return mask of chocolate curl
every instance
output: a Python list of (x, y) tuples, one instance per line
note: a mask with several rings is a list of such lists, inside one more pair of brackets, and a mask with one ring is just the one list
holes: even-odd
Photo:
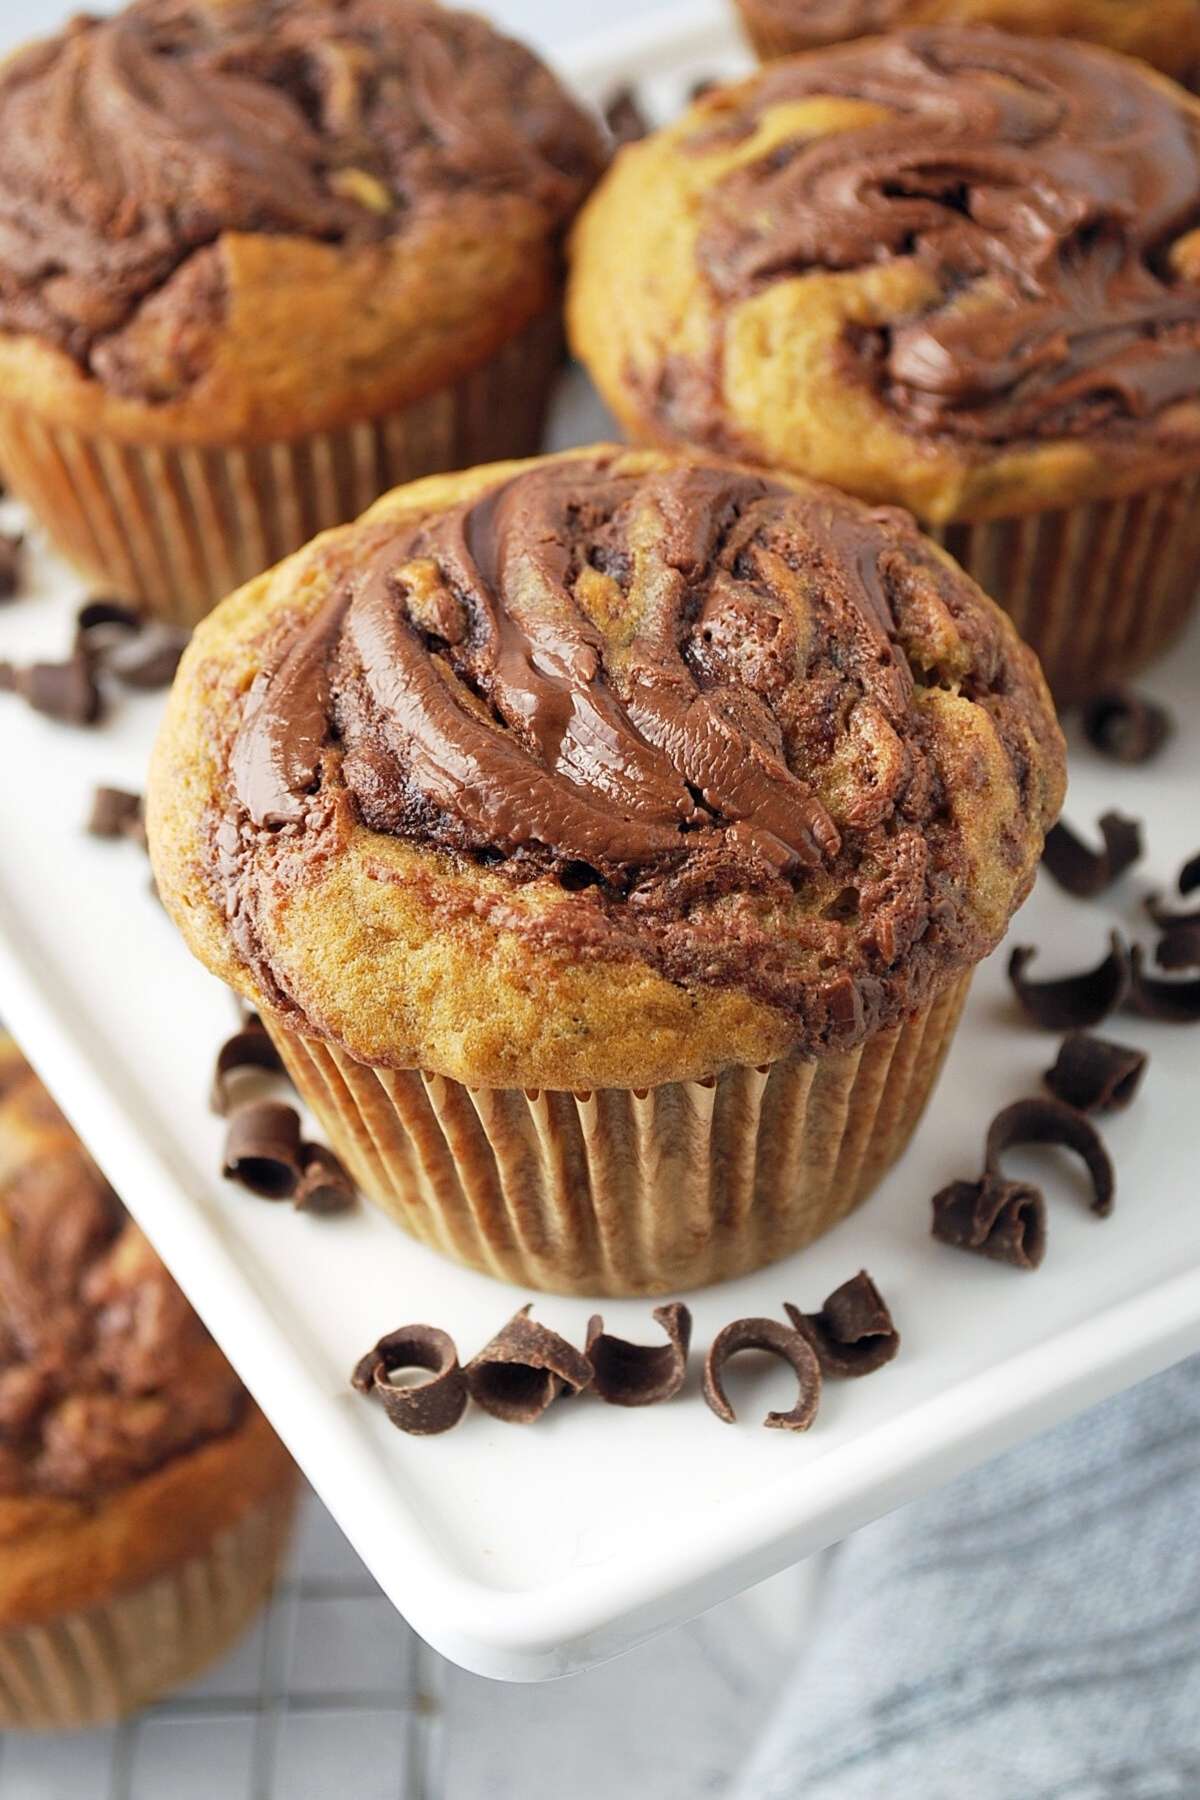
[(59, 722), (79, 726), (93, 725), (99, 720), (102, 710), (102, 699), (89, 657), (78, 651), (61, 663), (41, 662), (19, 668), (9, 663), (0, 663), (0, 690), (18, 694), (35, 710)]
[(1127, 765), (1143, 764), (1158, 754), (1174, 730), (1174, 723), (1169, 713), (1157, 703), (1126, 689), (1114, 689), (1098, 695), (1083, 708), (1082, 719), (1084, 735), (1091, 746), (1109, 759)]
[(144, 623), (136, 640), (114, 646), (105, 659), (105, 669), (127, 687), (142, 691), (152, 691), (169, 686), (173, 679), (180, 659), (188, 641), (188, 635), (179, 629), (157, 621)]
[[(413, 1323), (384, 1336), (357, 1364), (350, 1379), (355, 1390), (365, 1395), (374, 1394), (381, 1402), (392, 1424), (410, 1435), (437, 1435), (454, 1427), (462, 1418), (468, 1399), (467, 1382), (452, 1338), (438, 1327)], [(428, 1372), (431, 1379), (411, 1386), (396, 1386), (387, 1377), (393, 1372), (416, 1369)]]
[(1200, 909), (1181, 911), (1168, 907), (1160, 894), (1150, 894), (1145, 901), (1146, 910), (1162, 936), (1156, 948), (1156, 960), (1163, 969), (1176, 970), (1200, 967)]
[(1177, 886), (1180, 894), (1185, 896), (1200, 887), (1200, 851), (1192, 857), (1182, 866), (1177, 879)]
[(98, 785), (94, 790), (91, 808), (85, 827), (88, 834), (104, 839), (129, 839), (145, 849), (146, 837), (142, 796), (131, 791)]
[(6, 601), (15, 597), (20, 589), (23, 575), (24, 553), (24, 534), (0, 533), (0, 601)]
[(639, 141), (648, 135), (651, 128), (638, 102), (632, 87), (625, 83), (614, 90), (604, 102), (602, 110), (604, 121), (615, 145), (619, 147)]
[(802, 1332), (769, 1318), (747, 1318), (732, 1322), (721, 1330), (711, 1344), (705, 1363), (702, 1391), (706, 1402), (719, 1419), (727, 1423), (735, 1423), (735, 1414), (726, 1394), (723, 1381), (725, 1367), (732, 1356), (748, 1350), (768, 1352), (790, 1364), (799, 1379), (799, 1396), (796, 1406), (788, 1412), (769, 1412), (763, 1422), (766, 1426), (800, 1432), (809, 1429), (817, 1415), (821, 1391), (821, 1367), (815, 1350)]
[(1038, 1187), (985, 1173), (977, 1182), (955, 1181), (933, 1196), (932, 1236), (939, 1242), (1027, 1271), (1038, 1269), (1044, 1257), (1046, 1238), (1046, 1211), (1044, 1198)]
[(144, 625), (144, 615), (135, 607), (125, 602), (105, 596), (97, 596), (83, 603), (76, 613), (76, 647), (84, 650), (95, 659), (103, 660), (115, 645), (139, 633)]
[(1094, 898), (1111, 886), (1124, 872), (1140, 859), (1143, 853), (1141, 823), (1115, 812), (1107, 812), (1097, 821), (1104, 845), (1101, 851), (1092, 850), (1063, 822), (1056, 823), (1047, 834), (1042, 861), (1051, 876), (1069, 893), (1079, 898)]
[(280, 1102), (263, 1101), (241, 1107), (231, 1118), (226, 1135), (223, 1159), (223, 1174), (258, 1195), (273, 1200), (289, 1198), (294, 1194), (303, 1172), (304, 1152), (301, 1140), (299, 1115), (295, 1108)]
[(1200, 977), (1185, 981), (1163, 981), (1146, 973), (1144, 953), (1140, 946), (1135, 946), (1132, 953), (1131, 977), (1126, 1003), (1129, 1010), (1157, 1022), (1186, 1025), (1200, 1022)]
[(886, 1304), (868, 1273), (863, 1269), (828, 1296), (819, 1312), (807, 1314), (786, 1301), (783, 1307), (795, 1329), (805, 1336), (817, 1354), (823, 1377), (852, 1378), (870, 1374), (895, 1358), (901, 1341)]
[(986, 1140), (985, 1169), (988, 1176), (1003, 1177), (1000, 1161), (1005, 1152), (1017, 1146), (1042, 1144), (1070, 1149), (1082, 1159), (1088, 1170), (1093, 1188), (1092, 1211), (1104, 1218), (1112, 1213), (1115, 1191), (1115, 1176), (1111, 1160), (1095, 1127), (1082, 1113), (1054, 1098), (1034, 1097), (1020, 1100), (1003, 1109), (993, 1121)]
[(210, 1094), (210, 1109), (221, 1117), (227, 1116), (231, 1108), (235, 1084), (230, 1078), (249, 1069), (277, 1074), (285, 1073), (284, 1066), (275, 1045), (257, 1017), (253, 1015), (253, 1019), (232, 1035), (221, 1045), (216, 1058)]
[(529, 1318), (532, 1301), (524, 1306), (468, 1364), (465, 1371), (468, 1388), (475, 1402), (499, 1420), (520, 1424), (534, 1422), (563, 1391), (578, 1393), (590, 1385), (593, 1370), (589, 1359), (561, 1336)]
[(1057, 1099), (1083, 1113), (1116, 1111), (1130, 1105), (1140, 1086), (1150, 1059), (1140, 1050), (1077, 1031), (1067, 1036), (1061, 1045), (1056, 1062), (1043, 1076), (1046, 1084)]
[(667, 1345), (638, 1345), (604, 1332), (602, 1316), (594, 1314), (588, 1325), (586, 1352), (592, 1366), (594, 1391), (607, 1403), (624, 1406), (646, 1406), (670, 1400), (683, 1386), (686, 1376), (692, 1325), (690, 1310), (683, 1303), (671, 1303), (655, 1308), (652, 1316), (668, 1336)]
[(348, 1210), (355, 1204), (357, 1192), (354, 1182), (336, 1154), (326, 1146), (306, 1142), (302, 1147), (303, 1165), (300, 1178), (293, 1196), (295, 1209), (322, 1215), (333, 1215)]
[(1110, 936), (1110, 954), (1096, 967), (1079, 974), (1039, 983), (1031, 983), (1025, 979), (1025, 969), (1039, 953), (1035, 947), (1015, 947), (1009, 959), (1008, 976), (1019, 1001), (1029, 1018), (1041, 1028), (1058, 1032), (1082, 1029), (1098, 1024), (1123, 1001), (1128, 991), (1131, 977), (1131, 963), (1128, 949), (1121, 935), (1114, 931)]

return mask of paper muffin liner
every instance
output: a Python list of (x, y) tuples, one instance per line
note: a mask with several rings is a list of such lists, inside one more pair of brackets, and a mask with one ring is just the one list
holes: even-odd
[(96, 1724), (122, 1717), (197, 1674), (236, 1642), (263, 1603), (286, 1547), (295, 1506), (295, 1483), (291, 1479), (188, 1561), (146, 1583), (114, 1595), (104, 1602), (43, 1623), (0, 1630), (0, 1729), (62, 1729)]
[(1062, 707), (1078, 703), (1129, 677), (1169, 647), (1185, 625), (1200, 592), (1200, 473), (1121, 500), (1096, 502), (1017, 517), (926, 528), (1012, 618), (1019, 632), (1038, 654), (1056, 702)]
[(709, 1080), (588, 1093), (471, 1088), (433, 1073), (372, 1067), (327, 1043), (269, 1027), (294, 1081), (365, 1193), (414, 1236), (455, 1259), (511, 1282), (557, 1292), (632, 1296), (679, 1291), (746, 1273), (797, 1250), (828, 1229), (863, 1200), (904, 1148), (929, 1097), (965, 1000), (969, 973), (898, 1027), (877, 1033), (851, 1054), (730, 1069)]
[(331, 430), (268, 443), (171, 445), (126, 442), (49, 423), (28, 407), (0, 403), (0, 463), (8, 486), (32, 508), (61, 552), (104, 592), (132, 600), (151, 612), (188, 628), (232, 590), (330, 527), (354, 518), (388, 489), (422, 476), (537, 451), (550, 392), (563, 356), (558, 310), (542, 315), (487, 362), (458, 381), (402, 408)]
[(743, 31), (757, 57), (765, 62), (814, 47), (813, 37), (788, 26), (786, 22), (775, 22), (764, 16), (753, 0), (738, 0), (737, 8)]

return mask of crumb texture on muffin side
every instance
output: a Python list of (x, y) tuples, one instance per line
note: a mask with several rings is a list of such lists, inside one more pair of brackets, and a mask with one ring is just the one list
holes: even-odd
[(603, 447), (427, 480), (397, 491), (232, 596), (200, 629), (183, 662), (151, 768), (147, 813), (158, 888), (197, 956), (286, 1029), (327, 1038), (367, 1064), (422, 1068), (471, 1084), (586, 1090), (704, 1078), (726, 1066), (846, 1050), (926, 1004), (995, 944), (1030, 885), (1064, 786), (1062, 742), (1036, 661), (974, 584), (901, 513), (723, 463)]
[(868, 39), (771, 64), (742, 84), (704, 96), (677, 124), (622, 153), (577, 222), (568, 310), (573, 345), (629, 431), (644, 441), (695, 443), (766, 466), (796, 468), (873, 500), (897, 500), (930, 524), (1024, 513), (1140, 491), (1200, 467), (1200, 102), (1143, 65), (1087, 45), (1013, 37), (994, 30), (943, 27)]

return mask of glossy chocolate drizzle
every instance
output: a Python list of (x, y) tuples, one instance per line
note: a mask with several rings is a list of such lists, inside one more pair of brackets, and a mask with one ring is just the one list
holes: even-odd
[(771, 66), (761, 74), (740, 106), (693, 141), (698, 149), (749, 136), (769, 109), (827, 95), (885, 108), (877, 121), (813, 137), (796, 136), (721, 181), (708, 197), (699, 242), (701, 264), (720, 295), (733, 303), (768, 284), (813, 271), (865, 270), (892, 259), (909, 259), (934, 277), (940, 295), (930, 307), (883, 330), (862, 330), (851, 342), (860, 363), (890, 405), (918, 426), (985, 442), (1087, 432), (1111, 420), (1154, 423), (1175, 402), (1200, 399), (1200, 250), (1187, 271), (1172, 262), (1172, 244), (1200, 225), (1200, 118), (1130, 64), (1073, 42), (1027, 40), (980, 28), (913, 31)]

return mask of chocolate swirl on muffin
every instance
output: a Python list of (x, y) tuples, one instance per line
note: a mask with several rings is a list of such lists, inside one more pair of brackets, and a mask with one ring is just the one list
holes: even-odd
[(845, 354), (892, 408), (913, 425), (988, 443), (1087, 433), (1113, 424), (1124, 430), (1169, 430), (1171, 407), (1200, 394), (1200, 123), (1141, 71), (1081, 45), (1015, 39), (990, 31), (912, 31), (770, 67), (728, 114), (696, 135), (696, 148), (751, 137), (768, 110), (827, 96), (880, 109), (879, 115), (811, 140), (800, 130), (716, 185), (707, 198), (698, 251), (704, 274), (729, 304), (765, 285), (812, 271), (863, 271), (890, 259), (907, 259), (934, 276), (939, 297), (916, 316), (885, 328), (848, 331)]
[(9, 61), (0, 78), (0, 327), (36, 335), (64, 349), (116, 392), (147, 392), (144, 356), (123, 354), (122, 334), (143, 308), (167, 309), (159, 321), (176, 384), (203, 337), (196, 324), (224, 304), (216, 242), (223, 233), (290, 234), (335, 243), (368, 243), (411, 231), (464, 190), (520, 195), (554, 227), (564, 224), (595, 176), (602, 156), (596, 131), (536, 57), (474, 16), (415, 0), (140, 0), (111, 19), (83, 17)]
[(237, 1428), (246, 1410), (245, 1389), (41, 1086), (7, 1040), (0, 1040), (0, 1496), (40, 1495), (89, 1500), (132, 1481), (179, 1455)]
[[(389, 524), (378, 512), (360, 526), (359, 553), (304, 623), (285, 616), (263, 645), (261, 670), (240, 706), (212, 824), (209, 878), (243, 954), (279, 1011), (296, 998), (258, 928), (288, 890), (301, 889), (358, 830), (433, 854), (428, 882), (454, 908), (577, 958), (637, 959), (677, 983), (738, 987), (789, 1016), (791, 1032), (816, 1044), (848, 1043), (911, 1009), (1002, 930), (1013, 890), (1028, 888), (1040, 835), (1058, 803), (1059, 741), (1032, 662), (970, 582), (919, 535), (908, 516), (715, 464), (690, 464), (603, 452), (519, 467), (447, 508)], [(1003, 875), (979, 897), (980, 829)], [(985, 798), (966, 811), (947, 784), (965, 776)]]

